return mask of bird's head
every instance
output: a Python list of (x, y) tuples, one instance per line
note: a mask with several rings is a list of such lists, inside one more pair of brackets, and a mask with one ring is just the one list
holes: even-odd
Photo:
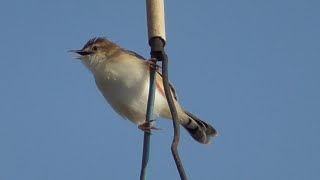
[(103, 37), (97, 37), (99, 38), (94, 38), (89, 40), (83, 47), (81, 50), (71, 50), (67, 52), (73, 52), (78, 54), (81, 55), (75, 58), (78, 59), (85, 61), (90, 61), (90, 63), (95, 63), (106, 60), (116, 53), (119, 49), (120, 51), (120, 47), (114, 43)]

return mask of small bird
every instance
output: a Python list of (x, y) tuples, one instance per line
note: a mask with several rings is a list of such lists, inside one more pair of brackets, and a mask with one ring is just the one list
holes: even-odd
[[(154, 64), (149, 61), (147, 61), (141, 56), (131, 51), (125, 49), (103, 37), (98, 37), (88, 41), (81, 50), (74, 50), (68, 51), (79, 54), (81, 56), (75, 58), (81, 60), (86, 67), (90, 70), (94, 77), (98, 88), (106, 100), (118, 114), (136, 124), (137, 124), (140, 129), (145, 130), (146, 124), (146, 113), (149, 89), (150, 67), (155, 68)], [(171, 91), (174, 97), (174, 101), (178, 114), (179, 122), (189, 133), (196, 141), (205, 144), (209, 144), (211, 137), (217, 136), (217, 132), (213, 127), (182, 108), (177, 100), (176, 92), (170, 83)], [(156, 86), (154, 112), (154, 117), (162, 117), (168, 119), (172, 119), (170, 111), (165, 94), (162, 81), (162, 77), (159, 71), (157, 69), (156, 80)], [(152, 126), (150, 129), (159, 129)]]

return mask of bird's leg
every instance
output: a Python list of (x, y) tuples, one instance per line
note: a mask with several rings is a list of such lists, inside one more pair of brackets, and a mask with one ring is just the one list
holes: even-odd
[(151, 134), (151, 130), (163, 130), (159, 128), (154, 127), (151, 123), (155, 120), (151, 120), (149, 121), (145, 121), (138, 126), (139, 129), (147, 133)]
[[(149, 121), (145, 121), (138, 126), (138, 128), (146, 133), (147, 133), (151, 134), (151, 130), (162, 130), (159, 128), (157, 128), (152, 125), (152, 121), (153, 122), (156, 120), (151, 120)], [(155, 69), (153, 70), (159, 71), (159, 67), (161, 66), (157, 65), (157, 59), (155, 58), (151, 58), (147, 61), (146, 61), (150, 68), (151, 69)]]
[(157, 63), (157, 59), (156, 58), (152, 58), (148, 60), (147, 63), (149, 64), (150, 68), (154, 69), (158, 71), (160, 67), (161, 66), (157, 65), (156, 61)]

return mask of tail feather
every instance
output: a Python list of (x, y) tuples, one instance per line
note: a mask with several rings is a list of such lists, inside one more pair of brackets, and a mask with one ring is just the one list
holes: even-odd
[(211, 138), (217, 135), (217, 131), (212, 126), (201, 120), (192, 114), (186, 111), (184, 112), (188, 115), (188, 119), (185, 124), (182, 124), (183, 126), (189, 133), (193, 138), (194, 139), (200, 143), (207, 144), (210, 142)]

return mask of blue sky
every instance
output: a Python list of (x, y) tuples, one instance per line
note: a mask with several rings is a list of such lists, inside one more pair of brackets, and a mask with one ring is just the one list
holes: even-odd
[[(214, 179), (265, 180), (270, 179), (315, 180), (320, 178), (320, 80), (320, 20), (320, 2), (315, 0), (287, 0), (251, 1), (225, 0), (198, 2), (188, 0), (183, 2), (173, 1), (166, 1), (165, 7), (166, 13), (167, 51), (170, 62), (170, 78), (177, 90), (182, 105), (202, 119), (216, 127), (220, 134), (209, 146), (196, 143), (183, 129), (181, 136), (180, 153), (189, 179), (210, 180)], [(105, 36), (119, 44), (144, 56), (149, 58), (149, 48), (147, 40), (145, 1), (103, 1), (99, 0), (85, 1), (68, 1), (12, 0), (3, 2), (0, 7), (1, 38), (0, 96), (0, 180), (37, 180), (138, 179), (140, 171), (143, 134), (131, 122), (124, 120), (113, 111), (96, 88), (92, 76), (80, 62), (72, 59), (73, 55), (66, 51), (80, 48), (92, 37)], [(172, 125), (170, 121), (159, 119), (157, 126), (163, 129), (152, 136), (150, 160), (148, 171), (148, 179), (179, 179), (170, 151), (172, 135)]]

